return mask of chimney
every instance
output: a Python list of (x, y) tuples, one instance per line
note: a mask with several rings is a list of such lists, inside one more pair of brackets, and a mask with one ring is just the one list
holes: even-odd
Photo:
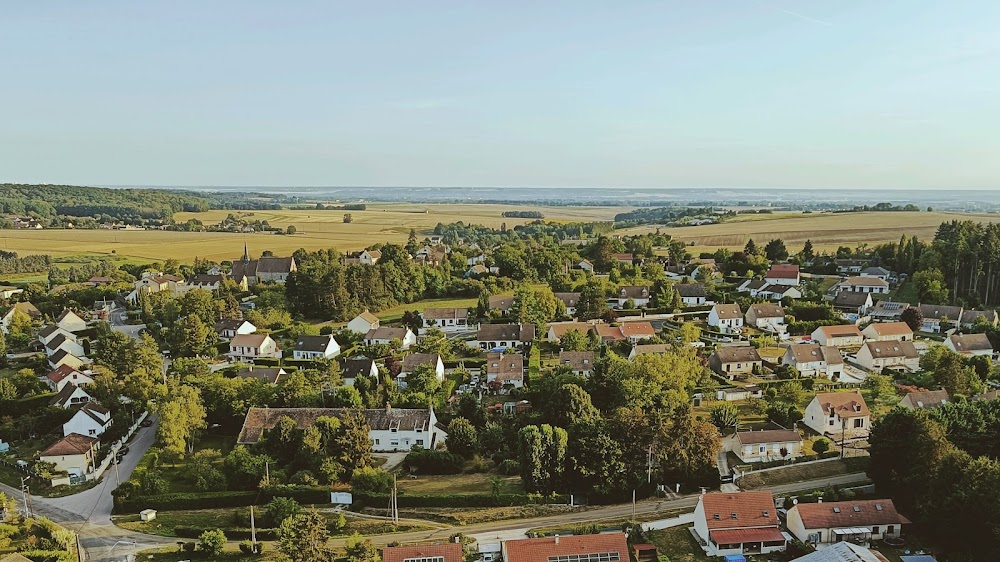
[(554, 542), (555, 544), (559, 544), (559, 538), (560, 538), (558, 534), (555, 534), (554, 537)]
[(823, 499), (822, 497), (818, 497), (817, 502), (818, 503), (823, 503)]
[(391, 411), (391, 404), (387, 402), (385, 409), (387, 413), (388, 412)]

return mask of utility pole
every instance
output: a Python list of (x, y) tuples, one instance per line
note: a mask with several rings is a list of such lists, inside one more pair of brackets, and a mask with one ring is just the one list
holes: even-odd
[(251, 541), (253, 546), (256, 547), (257, 542), (256, 539), (255, 525), (254, 512), (254, 507), (252, 504), (250, 507), (250, 513), (251, 535)]
[(30, 517), (32, 516), (28, 498), (30, 494), (30, 489), (26, 482), (28, 481), (30, 477), (21, 477), (21, 488), (23, 504), (26, 517)]
[(116, 453), (116, 456), (114, 460), (114, 463), (116, 479), (117, 487), (121, 485), (119, 469), (119, 459)]
[(269, 487), (269, 462), (265, 461), (265, 478), (264, 482), (265, 488)]
[(846, 433), (846, 419), (842, 419), (842, 432), (841, 449), (841, 453), (840, 458), (843, 459), (845, 458)]
[(650, 444), (648, 448), (647, 461), (647, 483), (651, 483), (652, 456), (652, 444)]
[(637, 490), (633, 489), (632, 498), (632, 522), (636, 522), (636, 491)]

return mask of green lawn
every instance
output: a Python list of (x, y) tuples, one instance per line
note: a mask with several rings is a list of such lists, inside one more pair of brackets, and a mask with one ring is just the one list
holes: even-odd
[[(442, 475), (438, 476), (430, 475), (420, 475), (415, 478), (403, 477), (398, 480), (398, 486), (400, 493), (424, 494), (467, 494), (492, 493), (491, 473), (474, 473), (472, 474)], [(504, 476), (501, 493), (524, 493), (519, 477)]]
[(904, 302), (915, 305), (918, 304), (919, 299), (914, 284), (908, 280), (898, 286), (890, 293), (890, 297), (893, 301)]
[(749, 474), (739, 479), (738, 484), (743, 489), (748, 490), (806, 481), (864, 471), (867, 467), (869, 461), (868, 457), (858, 457), (841, 460), (795, 465), (783, 469)]
[(438, 299), (426, 299), (411, 303), (398, 305), (375, 313), (382, 323), (389, 323), (399, 321), (405, 311), (413, 310), (421, 312), (428, 308), (466, 307), (474, 310), (479, 301), (475, 298), (440, 298)]
[(657, 547), (659, 554), (667, 556), (671, 562), (706, 562), (713, 559), (704, 554), (700, 547), (695, 541), (687, 526), (681, 526), (647, 533), (647, 537), (651, 544)]

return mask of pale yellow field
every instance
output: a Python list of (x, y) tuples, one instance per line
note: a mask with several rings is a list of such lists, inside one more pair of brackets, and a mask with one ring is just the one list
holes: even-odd
[[(524, 207), (497, 205), (428, 205), (376, 204), (363, 211), (351, 211), (353, 223), (343, 224), (343, 211), (264, 211), (242, 212), (251, 220), (265, 220), (277, 227), (295, 226), (298, 232), (292, 236), (265, 234), (194, 233), (159, 231), (59, 230), (24, 231), (20, 230), (0, 230), (0, 248), (15, 251), (22, 255), (45, 254), (56, 256), (79, 255), (111, 255), (146, 260), (164, 260), (172, 257), (188, 263), (197, 257), (218, 261), (235, 259), (242, 255), (244, 239), (253, 255), (269, 249), (277, 255), (287, 255), (299, 248), (311, 250), (333, 248), (341, 251), (356, 250), (380, 242), (404, 243), (413, 227), (421, 237), (430, 234), (436, 224), (460, 221), (498, 228), (504, 223), (509, 227), (530, 222), (531, 219), (503, 218), (500, 213), (507, 210), (539, 210), (549, 220), (568, 222), (612, 220), (615, 214), (630, 209), (625, 207)], [(180, 213), (176, 217), (179, 223), (196, 217), (206, 224), (218, 223), (232, 211), (212, 211), (204, 213)]]
[[(865, 213), (793, 213), (769, 215), (746, 215), (753, 218), (718, 224), (673, 228), (661, 228), (661, 232), (687, 243), (693, 243), (693, 252), (710, 251), (720, 248), (742, 249), (751, 236), (760, 246), (771, 239), (782, 238), (790, 251), (797, 252), (808, 238), (817, 251), (835, 251), (838, 246), (855, 247), (863, 242), (871, 245), (888, 242), (897, 242), (902, 234), (914, 235), (923, 240), (931, 240), (941, 222), (953, 220), (972, 220), (978, 222), (1000, 222), (1000, 215), (933, 212), (869, 212)], [(622, 234), (656, 231), (656, 227), (645, 226), (617, 231)]]

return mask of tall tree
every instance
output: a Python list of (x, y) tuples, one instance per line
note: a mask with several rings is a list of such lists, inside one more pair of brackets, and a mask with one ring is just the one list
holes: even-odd
[(333, 559), (333, 554), (328, 546), (329, 534), (325, 517), (314, 509), (305, 513), (289, 518), (281, 522), (278, 531), (278, 549), (294, 562), (324, 562)]
[(190, 386), (182, 385), (172, 390), (169, 400), (160, 402), (156, 410), (160, 417), (160, 423), (158, 427), (158, 438), (164, 450), (177, 456), (181, 456), (185, 454), (187, 446), (192, 444), (196, 431), (206, 427), (205, 419), (206, 413), (198, 390)]

